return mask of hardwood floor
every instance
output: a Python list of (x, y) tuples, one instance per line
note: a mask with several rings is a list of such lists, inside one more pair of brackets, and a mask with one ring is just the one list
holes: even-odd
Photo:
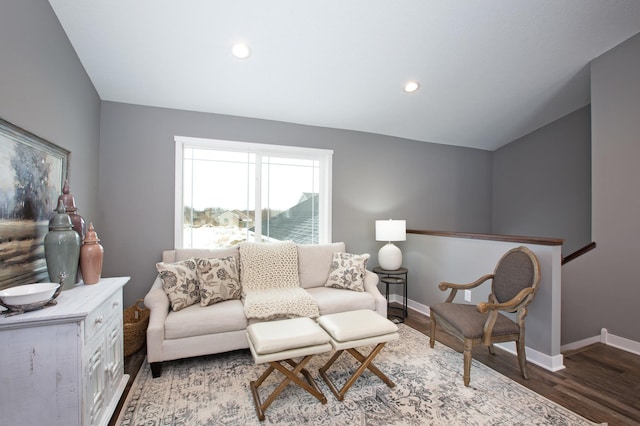
[[(485, 348), (477, 347), (473, 353), (473, 358), (530, 389), (594, 422), (605, 422), (612, 426), (640, 425), (640, 356), (602, 344), (598, 343), (564, 354), (565, 370), (553, 373), (533, 364), (528, 363), (529, 380), (522, 379), (516, 356), (496, 348), (496, 356), (491, 355)], [(133, 380), (145, 357), (144, 349), (125, 359), (125, 373), (131, 375), (129, 383), (109, 424), (114, 425)], [(429, 336), (429, 317), (409, 309), (409, 317), (405, 320), (405, 324)], [(463, 345), (439, 328), (436, 333), (437, 342), (444, 344), (460, 352)], [(470, 381), (473, 385), (473, 368)]]

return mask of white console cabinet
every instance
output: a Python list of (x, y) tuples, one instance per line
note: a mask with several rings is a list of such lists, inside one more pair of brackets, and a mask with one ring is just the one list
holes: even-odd
[(7, 318), (0, 312), (0, 423), (20, 425), (107, 425), (128, 382), (128, 375), (124, 375), (122, 314), (123, 308), (122, 290), (130, 277), (104, 278), (92, 286), (80, 284), (72, 289), (63, 291), (57, 299), (57, 305)]

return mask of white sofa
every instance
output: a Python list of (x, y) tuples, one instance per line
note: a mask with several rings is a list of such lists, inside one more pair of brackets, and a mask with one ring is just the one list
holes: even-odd
[[(249, 348), (245, 330), (250, 322), (245, 316), (242, 300), (229, 300), (203, 307), (198, 304), (193, 305), (178, 311), (171, 311), (169, 298), (163, 290), (161, 281), (158, 276), (144, 299), (144, 303), (150, 310), (150, 318), (147, 333), (147, 357), (151, 367), (153, 377), (160, 377), (162, 362), (172, 360)], [(346, 252), (345, 243), (332, 243), (317, 245), (297, 245), (298, 259), (298, 271), (300, 286), (306, 290), (317, 303), (321, 315), (361, 309), (371, 309), (386, 318), (387, 312), (387, 301), (377, 288), (378, 275), (366, 270), (364, 282), (365, 292), (325, 287), (331, 266), (334, 252)], [(225, 257), (232, 255), (239, 259), (240, 254), (237, 246), (229, 249), (208, 250), (204, 249), (182, 249), (163, 251), (162, 262), (177, 262), (194, 257), (205, 258)]]

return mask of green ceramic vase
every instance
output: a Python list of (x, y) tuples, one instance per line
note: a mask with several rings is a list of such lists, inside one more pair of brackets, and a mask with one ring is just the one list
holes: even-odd
[(75, 279), (78, 269), (81, 243), (79, 234), (74, 230), (70, 216), (65, 213), (65, 207), (63, 201), (59, 200), (56, 213), (49, 223), (49, 231), (44, 239), (45, 256), (50, 282), (56, 283), (60, 281), (59, 274), (65, 274), (67, 278), (63, 281), (62, 290), (66, 290), (75, 286)]

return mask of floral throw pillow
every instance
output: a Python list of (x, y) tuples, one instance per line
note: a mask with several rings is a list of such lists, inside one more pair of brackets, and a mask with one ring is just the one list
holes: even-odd
[(329, 287), (342, 289), (346, 289), (360, 292), (364, 292), (364, 279), (367, 262), (370, 256), (369, 254), (358, 255), (349, 253), (335, 252), (333, 258), (327, 282), (324, 287)]
[(223, 301), (241, 298), (241, 288), (238, 277), (236, 259), (234, 255), (222, 258), (203, 258), (197, 259), (197, 265), (198, 275), (200, 282), (200, 306), (206, 306), (211, 305)]
[(173, 311), (178, 311), (196, 303), (200, 301), (200, 294), (196, 262), (194, 258), (175, 263), (169, 263), (161, 262), (156, 264), (156, 268), (162, 282), (162, 286), (170, 301), (171, 307)]

